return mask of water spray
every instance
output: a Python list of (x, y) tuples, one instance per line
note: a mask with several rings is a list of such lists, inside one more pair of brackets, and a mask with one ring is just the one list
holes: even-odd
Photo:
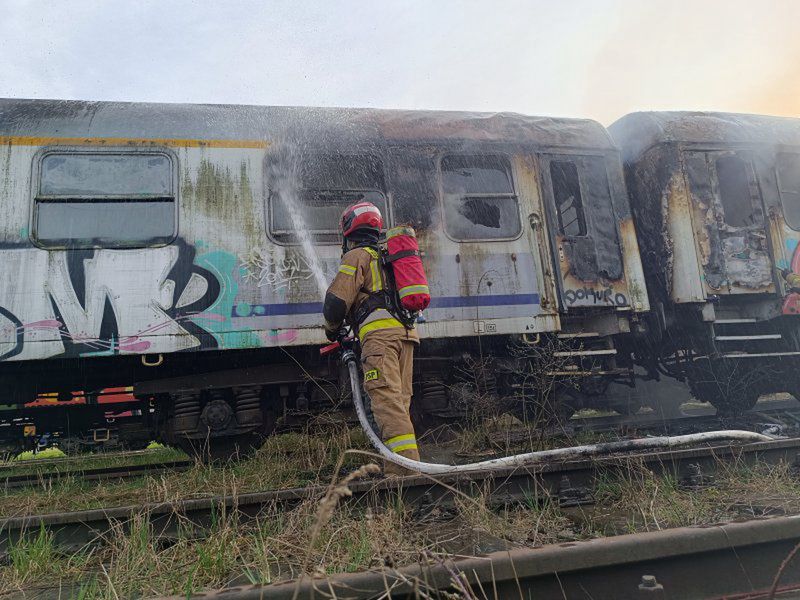
[(285, 160), (271, 167), (271, 187), (287, 210), (294, 225), (294, 233), (300, 243), (307, 264), (312, 273), (321, 298), (324, 298), (327, 284), (320, 260), (298, 198), (299, 179), (295, 160)]
[(321, 349), (321, 354), (326, 355), (341, 350), (340, 359), (347, 368), (349, 374), (354, 404), (359, 421), (368, 438), (381, 457), (388, 461), (412, 471), (431, 475), (480, 471), (527, 466), (553, 460), (571, 460), (625, 451), (651, 449), (668, 449), (693, 444), (709, 442), (732, 441), (752, 443), (773, 441), (773, 437), (753, 432), (741, 430), (724, 430), (675, 436), (663, 436), (577, 446), (532, 452), (467, 464), (455, 465), (422, 462), (409, 459), (393, 452), (386, 446), (375, 432), (368, 419), (362, 398), (358, 363), (354, 348), (356, 342), (351, 338), (328, 345)]

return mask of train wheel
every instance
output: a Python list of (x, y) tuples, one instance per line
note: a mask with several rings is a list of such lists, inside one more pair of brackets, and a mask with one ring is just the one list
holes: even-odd
[(273, 410), (265, 409), (260, 411), (261, 422), (257, 429), (236, 434), (201, 438), (192, 438), (181, 435), (176, 436), (175, 442), (185, 452), (191, 456), (205, 463), (225, 463), (247, 458), (260, 448), (266, 438), (274, 431), (277, 421), (277, 415)]

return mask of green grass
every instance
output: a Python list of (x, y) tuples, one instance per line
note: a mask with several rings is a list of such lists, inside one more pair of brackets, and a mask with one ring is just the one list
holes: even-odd
[(60, 567), (60, 562), (57, 558), (57, 552), (54, 545), (53, 534), (45, 529), (43, 524), (35, 535), (26, 535), (20, 540), (10, 545), (8, 554), (13, 578), (21, 584), (36, 580), (40, 576), (48, 572), (55, 566)]

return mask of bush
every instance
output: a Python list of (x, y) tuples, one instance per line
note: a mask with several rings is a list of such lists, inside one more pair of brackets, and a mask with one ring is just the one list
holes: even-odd
[(15, 460), (20, 461), (43, 459), (59, 458), (66, 457), (66, 455), (60, 448), (52, 447), (43, 450), (37, 453), (33, 451), (26, 451), (21, 453), (15, 457)]

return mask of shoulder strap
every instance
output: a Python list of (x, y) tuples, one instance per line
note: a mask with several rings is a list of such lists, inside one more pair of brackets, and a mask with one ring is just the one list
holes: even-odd
[(420, 256), (420, 252), (417, 250), (405, 250), (392, 254), (386, 254), (385, 260), (390, 263), (405, 257), (414, 256)]

